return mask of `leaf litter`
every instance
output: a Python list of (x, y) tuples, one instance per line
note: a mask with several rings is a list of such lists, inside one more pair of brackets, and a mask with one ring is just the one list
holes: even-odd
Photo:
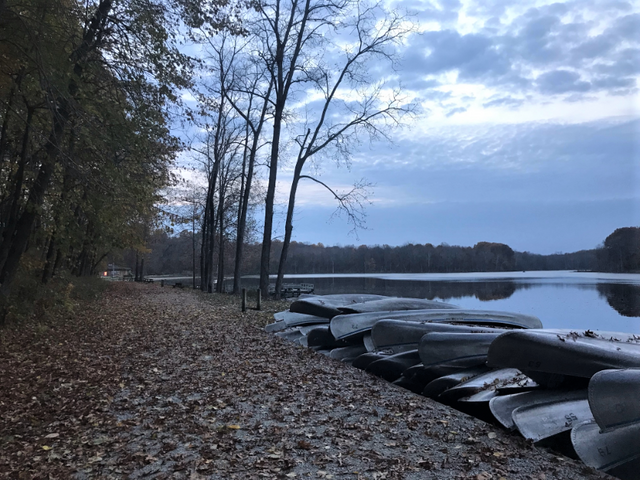
[(113, 284), (100, 300), (84, 305), (82, 313), (45, 324), (0, 330), (0, 478), (258, 479), (273, 478), (378, 479), (526, 479), (535, 478), (589, 479), (610, 478), (573, 460), (540, 449), (516, 436), (388, 383), (376, 377), (263, 332), (273, 313), (287, 308), (286, 302), (263, 302), (263, 311), (240, 312), (239, 299), (228, 295), (212, 295), (145, 284)]

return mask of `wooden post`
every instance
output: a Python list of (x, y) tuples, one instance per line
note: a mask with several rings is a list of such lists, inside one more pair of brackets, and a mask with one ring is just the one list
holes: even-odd
[(257, 290), (257, 310), (260, 311), (261, 309), (261, 290), (259, 287)]
[(242, 303), (241, 310), (242, 312), (246, 312), (246, 305), (247, 295), (246, 288), (242, 288)]

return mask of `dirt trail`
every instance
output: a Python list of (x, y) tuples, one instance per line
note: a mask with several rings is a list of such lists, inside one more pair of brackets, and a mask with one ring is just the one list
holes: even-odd
[(570, 459), (534, 447), (522, 439), (343, 364), (262, 332), (273, 311), (284, 309), (283, 303), (267, 302), (267, 311), (240, 313), (238, 299), (223, 295), (207, 295), (152, 285), (114, 284), (101, 300), (82, 309), (83, 313), (56, 323), (0, 332), (0, 478), (183, 478), (242, 479), (275, 478), (368, 479), (580, 479), (610, 478)]

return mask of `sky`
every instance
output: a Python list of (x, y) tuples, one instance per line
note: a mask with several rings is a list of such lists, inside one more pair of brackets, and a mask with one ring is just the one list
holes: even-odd
[[(389, 6), (410, 10), (420, 31), (410, 35), (396, 53), (400, 61), (395, 72), (382, 62), (370, 65), (370, 72), (400, 81), (406, 95), (420, 105), (420, 113), (392, 135), (393, 142), (364, 142), (353, 150), (349, 169), (330, 161), (317, 161), (308, 171), (337, 190), (344, 191), (361, 178), (371, 183), (365, 228), (354, 233), (344, 217), (333, 215), (337, 204), (321, 186), (303, 180), (296, 204), (293, 240), (328, 245), (429, 243), (471, 246), (480, 241), (503, 242), (517, 250), (545, 254), (594, 248), (617, 228), (640, 224), (640, 3), (620, 0), (549, 2), (499, 0), (461, 1), (403, 0)], [(284, 206), (292, 165), (284, 166), (280, 179), (274, 238), (282, 238)]]

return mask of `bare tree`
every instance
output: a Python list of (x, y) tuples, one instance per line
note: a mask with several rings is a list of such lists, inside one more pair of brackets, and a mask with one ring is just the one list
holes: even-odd
[[(323, 182), (302, 173), (307, 161), (320, 153), (329, 151), (339, 160), (349, 160), (352, 146), (358, 142), (362, 133), (373, 139), (389, 139), (390, 131), (401, 122), (403, 116), (412, 112), (414, 107), (406, 102), (398, 90), (388, 89), (383, 82), (372, 83), (367, 74), (368, 61), (385, 60), (393, 64), (392, 47), (399, 42), (413, 29), (406, 17), (393, 12), (384, 12), (380, 5), (365, 6), (357, 0), (348, 5), (353, 9), (350, 16), (334, 24), (335, 40), (327, 56), (336, 56), (339, 49), (342, 63), (337, 65), (319, 58), (306, 68), (307, 79), (313, 82), (316, 92), (321, 92), (322, 98), (319, 113), (308, 115), (304, 132), (295, 138), (298, 150), (289, 197), (285, 227), (285, 236), (279, 264), (276, 286), (276, 294), (280, 293), (288, 251), (293, 229), (293, 216), (298, 185), (301, 179), (308, 178), (326, 187), (337, 201), (339, 210), (344, 212), (355, 229), (361, 226), (361, 214), (368, 184), (362, 180), (349, 192), (339, 194)], [(351, 40), (345, 44), (341, 35), (345, 32), (349, 32)]]
[(285, 109), (292, 93), (292, 87), (296, 84), (308, 81), (307, 67), (313, 64), (314, 47), (321, 43), (323, 33), (331, 28), (343, 9), (349, 5), (350, 0), (270, 0), (259, 3), (256, 7), (259, 19), (253, 24), (253, 29), (260, 42), (259, 55), (273, 83), (273, 93), (271, 97), (273, 108), (271, 150), (269, 158), (269, 178), (265, 203), (265, 214), (260, 273), (260, 286), (263, 296), (267, 297), (269, 286), (269, 269), (272, 234), (275, 193), (283, 123), (285, 119)]
[[(246, 234), (248, 210), (252, 195), (254, 174), (258, 152), (266, 144), (262, 140), (262, 131), (269, 114), (270, 98), (274, 83), (273, 79), (255, 59), (248, 58), (238, 66), (233, 66), (233, 81), (230, 88), (225, 92), (227, 99), (237, 113), (245, 121), (242, 170), (237, 220), (235, 263), (234, 270), (233, 293), (239, 293), (241, 286), (241, 270)], [(238, 46), (237, 39), (234, 45), (234, 51), (241, 51), (247, 44)]]

